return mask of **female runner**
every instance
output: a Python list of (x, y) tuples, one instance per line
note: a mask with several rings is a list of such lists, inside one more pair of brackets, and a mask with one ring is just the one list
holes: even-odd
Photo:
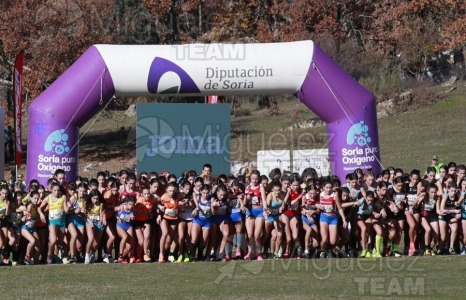
[(141, 192), (141, 196), (138, 198), (134, 208), (134, 214), (133, 227), (137, 241), (135, 245), (135, 249), (136, 263), (142, 262), (143, 256), (146, 261), (148, 261), (149, 257), (151, 226), (151, 219), (157, 206), (156, 205), (155, 198), (150, 193), (149, 187), (142, 187)]
[(87, 187), (82, 183), (78, 185), (76, 193), (71, 196), (70, 201), (70, 210), (67, 216), (69, 220), (67, 227), (70, 238), (70, 254), (69, 263), (77, 263), (77, 258), (83, 249), (84, 242), (86, 235), (86, 225), (85, 204), (87, 196)]
[[(179, 201), (177, 191), (177, 184), (170, 181), (167, 185), (166, 192), (161, 198), (162, 207), (161, 205), (159, 209), (163, 212), (163, 216), (159, 215), (157, 219), (157, 223), (160, 224), (161, 230), (159, 261), (161, 263), (165, 262), (165, 253), (169, 251), (171, 243), (174, 239), (178, 224)], [(170, 257), (173, 254), (169, 254)]]
[(302, 251), (300, 242), (299, 237), (299, 222), (298, 218), (300, 215), (300, 211), (302, 199), (305, 192), (301, 187), (302, 182), (299, 176), (294, 175), (290, 179), (291, 184), (287, 191), (287, 195), (285, 198), (286, 205), (282, 215), (281, 214), (281, 219), (285, 226), (286, 244), (285, 249), (284, 258), (288, 258), (291, 250), (292, 243), (294, 244), (293, 249), (293, 254), (299, 257), (302, 255)]
[(55, 181), (51, 183), (51, 194), (43, 200), (39, 208), (39, 214), (42, 222), (46, 223), (46, 217), (44, 212), (48, 206), (49, 213), (48, 216), (49, 240), (47, 258), (47, 263), (50, 264), (57, 260), (55, 253), (55, 246), (58, 244), (63, 246), (66, 242), (64, 233), (66, 224), (65, 215), (68, 212), (69, 208), (68, 202), (65, 195), (62, 194), (60, 184)]
[(320, 217), (319, 213), (320, 213), (316, 206), (319, 202), (318, 196), (319, 194), (318, 190), (316, 186), (312, 184), (306, 187), (306, 193), (302, 200), (302, 208), (301, 215), (302, 225), (305, 232), (304, 245), (305, 247), (303, 255), (304, 258), (310, 258), (313, 252), (319, 247), (319, 243), (320, 237), (318, 226)]
[(338, 217), (337, 213), (339, 213), (343, 221), (343, 226), (347, 227), (347, 220), (341, 205), (338, 193), (333, 192), (333, 182), (326, 180), (323, 185), (323, 191), (320, 196), (320, 203), (315, 205), (321, 212), (320, 220), (321, 240), (321, 247), (322, 251), (320, 257), (322, 258), (326, 256), (332, 256), (331, 252), (336, 245), (338, 237), (337, 224), (338, 226)]
[(90, 191), (87, 197), (84, 208), (86, 213), (86, 228), (87, 240), (86, 249), (85, 264), (95, 263), (95, 251), (98, 250), (101, 239), (103, 234), (105, 230), (106, 224), (104, 205), (103, 199), (101, 193), (96, 189)]
[[(203, 251), (207, 244), (210, 233), (211, 223), (212, 207), (209, 194), (209, 187), (205, 184), (200, 187), (201, 194), (198, 197), (194, 199), (196, 206), (193, 212), (193, 222), (192, 226), (190, 252), (191, 256), (191, 260), (195, 259), (200, 260), (202, 259)], [(197, 247), (199, 250), (196, 259), (196, 251)]]
[(248, 235), (248, 252), (244, 257), (245, 260), (250, 260), (255, 253), (257, 260), (263, 260), (261, 252), (261, 238), (264, 225), (264, 210), (267, 210), (266, 195), (264, 186), (259, 184), (260, 172), (257, 170), (252, 170), (250, 178), (250, 184), (246, 189), (245, 193), (246, 197), (246, 204), (248, 205), (248, 209), (246, 212), (246, 228)]
[(431, 185), (427, 190), (427, 194), (422, 201), (420, 205), (422, 212), (422, 218), (421, 223), (425, 231), (424, 238), (425, 248), (424, 255), (435, 255), (434, 248), (436, 246), (438, 250), (438, 244), (440, 231), (437, 211), (439, 208), (438, 193), (438, 187), (435, 185)]

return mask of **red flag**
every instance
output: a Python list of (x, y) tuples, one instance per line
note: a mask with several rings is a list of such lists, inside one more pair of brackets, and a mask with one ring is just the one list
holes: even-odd
[(21, 126), (22, 104), (22, 98), (23, 76), (23, 69), (24, 53), (22, 50), (16, 57), (13, 79), (13, 91), (15, 107), (15, 121), (14, 125), (15, 129), (15, 162), (18, 167), (22, 164), (22, 149)]

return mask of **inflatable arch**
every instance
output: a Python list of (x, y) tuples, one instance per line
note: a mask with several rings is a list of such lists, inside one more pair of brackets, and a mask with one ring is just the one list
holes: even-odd
[(376, 174), (380, 171), (380, 158), (375, 97), (335, 63), (312, 41), (262, 44), (199, 44), (177, 45), (93, 45), (59, 78), (29, 106), (27, 173), (28, 180), (35, 178), (44, 184), (52, 175), (56, 168), (65, 169), (67, 179), (77, 176), (79, 127), (83, 125), (115, 96), (146, 96), (169, 95), (191, 96), (196, 95), (250, 95), (293, 94), (328, 124), (328, 144), (332, 173), (342, 178), (357, 168), (365, 169), (372, 168)]

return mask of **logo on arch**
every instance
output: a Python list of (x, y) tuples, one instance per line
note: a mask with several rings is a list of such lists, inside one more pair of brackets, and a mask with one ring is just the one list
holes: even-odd
[(60, 129), (51, 133), (47, 138), (44, 145), (44, 151), (51, 153), (58, 154), (56, 155), (61, 155), (70, 151), (70, 148), (68, 142), (69, 136), (65, 133), (65, 129)]
[(179, 94), (200, 93), (199, 89), (192, 78), (188, 75), (189, 74), (176, 64), (164, 58), (156, 57), (153, 61), (150, 68), (149, 73), (147, 86), (150, 93), (157, 94)]
[(360, 146), (364, 146), (371, 142), (372, 139), (369, 135), (369, 126), (365, 124), (364, 120), (359, 122), (355, 124), (348, 130), (347, 135), (347, 144), (350, 145), (354, 145), (356, 144)]

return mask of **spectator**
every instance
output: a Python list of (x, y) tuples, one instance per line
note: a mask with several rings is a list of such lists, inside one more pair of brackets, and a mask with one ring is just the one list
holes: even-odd
[(440, 163), (437, 155), (434, 155), (432, 158), (432, 168), (433, 166), (436, 170), (436, 179), (439, 179), (440, 175), (440, 168), (445, 165), (444, 163)]

